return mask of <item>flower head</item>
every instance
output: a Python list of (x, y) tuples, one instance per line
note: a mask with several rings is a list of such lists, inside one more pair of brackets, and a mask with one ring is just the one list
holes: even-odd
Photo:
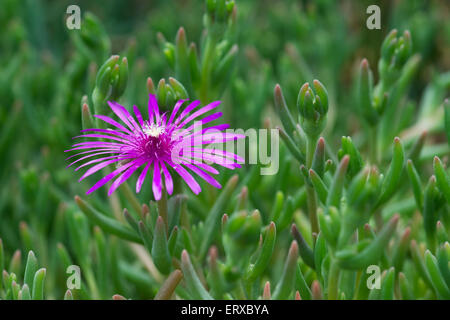
[(96, 182), (85, 194), (89, 194), (114, 179), (108, 191), (108, 195), (112, 194), (119, 186), (142, 167), (135, 186), (138, 194), (149, 172), (153, 172), (152, 189), (156, 200), (161, 199), (163, 179), (168, 193), (173, 194), (173, 181), (170, 171), (175, 171), (187, 184), (196, 195), (201, 191), (201, 187), (193, 177), (193, 173), (219, 189), (221, 185), (210, 175), (219, 173), (211, 164), (216, 164), (230, 169), (239, 168), (244, 159), (233, 153), (217, 148), (203, 148), (205, 144), (216, 144), (239, 139), (245, 136), (222, 131), (228, 128), (229, 124), (221, 124), (203, 128), (204, 125), (221, 117), (222, 113), (218, 112), (199, 118), (206, 113), (214, 109), (219, 105), (221, 101), (215, 101), (198, 109), (200, 101), (192, 101), (180, 112), (181, 107), (187, 100), (179, 100), (175, 105), (168, 119), (165, 113), (161, 115), (155, 95), (150, 94), (148, 105), (148, 117), (146, 121), (137, 107), (133, 106), (133, 115), (123, 106), (116, 102), (108, 101), (109, 106), (123, 124), (105, 115), (94, 115), (113, 128), (103, 129), (96, 128), (81, 130), (83, 134), (74, 138), (94, 138), (94, 141), (87, 141), (74, 144), (68, 151), (78, 151), (67, 159), (80, 156), (67, 166), (69, 167), (76, 163), (87, 161), (77, 167), (75, 171), (85, 167), (91, 166), (82, 176), (79, 181), (110, 165), (116, 164), (116, 168)]
[(299, 111), (302, 128), (308, 136), (317, 137), (323, 130), (326, 124), (326, 121), (328, 109), (328, 95), (327, 91), (321, 82), (314, 79), (313, 84), (316, 93), (314, 96), (314, 92), (308, 83), (305, 83), (300, 89), (297, 101), (297, 106)]

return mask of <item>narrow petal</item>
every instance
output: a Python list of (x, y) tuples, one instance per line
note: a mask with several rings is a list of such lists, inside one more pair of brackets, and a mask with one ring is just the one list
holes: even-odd
[(117, 158), (115, 159), (103, 162), (94, 166), (87, 170), (79, 180), (80, 181), (81, 181), (87, 177), (98, 171), (111, 164), (117, 162), (121, 160), (120, 158)]
[(191, 152), (190, 154), (186, 154), (183, 159), (189, 162), (188, 158), (194, 159), (198, 159), (202, 161), (207, 161), (224, 167), (233, 170), (233, 169), (241, 167), (239, 164), (229, 159), (217, 155), (205, 154), (197, 152)]
[(119, 146), (115, 146), (111, 147), (111, 146), (106, 147), (102, 147), (87, 145), (88, 146), (84, 145), (83, 146), (79, 146), (71, 148), (72, 149), (64, 150), (64, 152), (68, 152), (80, 150), (91, 149), (96, 149), (94, 150), (89, 150), (92, 152), (97, 151), (97, 149), (101, 149), (106, 148), (119, 151), (122, 148)]
[(134, 128), (134, 131), (137, 132), (141, 132), (142, 130), (138, 123), (137, 123), (132, 115), (130, 115), (128, 119), (130, 123), (131, 123)]
[(195, 119), (203, 114), (212, 110), (218, 106), (221, 102), (222, 101), (215, 101), (201, 108), (185, 119), (180, 125), (182, 127), (191, 121)]
[(85, 141), (87, 142), (83, 142), (77, 143), (72, 145), (72, 147), (83, 146), (94, 146), (101, 147), (112, 146), (116, 146), (121, 147), (125, 145), (122, 143), (113, 142), (103, 141)]
[(138, 179), (136, 185), (136, 193), (139, 193), (141, 190), (142, 186), (147, 174), (149, 167), (150, 169), (151, 163), (152, 162), (148, 162), (146, 166), (145, 166)]
[(83, 132), (94, 132), (107, 133), (112, 135), (116, 135), (123, 138), (128, 139), (130, 136), (120, 132), (116, 130), (110, 129), (84, 129), (79, 132), (85, 133)]
[(113, 148), (102, 148), (100, 149), (90, 150), (77, 153), (72, 155), (65, 159), (66, 161), (74, 157), (85, 154), (99, 152), (104, 151), (108, 151), (112, 153), (120, 152), (118, 151), (120, 150)]
[(180, 158), (178, 156), (177, 160), (179, 160), (181, 164), (192, 164), (197, 166), (201, 168), (205, 171), (209, 172), (213, 174), (218, 174), (219, 172), (218, 170), (211, 166), (207, 164), (200, 161), (194, 159)]
[(131, 118), (131, 114), (126, 110), (126, 108), (116, 102), (112, 101), (107, 101), (108, 104), (114, 113), (127, 125), (130, 130), (132, 130), (134, 129), (133, 125), (129, 122), (128, 118)]
[(193, 150), (198, 151), (203, 153), (207, 153), (216, 155), (220, 155), (236, 160), (236, 161), (244, 163), (245, 162), (243, 158), (236, 154), (229, 152), (225, 150), (217, 149), (207, 149), (197, 148), (193, 148)]
[(116, 121), (107, 116), (101, 115), (94, 115), (94, 117), (95, 117), (102, 120), (103, 121), (114, 126), (120, 130), (121, 130), (127, 133), (132, 134), (132, 132)]
[(127, 169), (122, 175), (113, 182), (108, 192), (108, 196), (109, 196), (124, 182), (143, 164), (143, 161), (141, 160), (137, 160), (139, 161), (134, 161), (134, 164)]
[(164, 161), (161, 161), (161, 168), (162, 168), (165, 179), (165, 186), (169, 195), (171, 195), (173, 192), (173, 180), (165, 164), (164, 165)]
[[(224, 114), (221, 112), (216, 112), (218, 113), (214, 113), (200, 120), (195, 122), (185, 130), (190, 131), (200, 126), (202, 126), (219, 118)], [(226, 126), (226, 128), (225, 129), (229, 127), (229, 125), (227, 124), (222, 124), (219, 126)]]
[[(189, 134), (184, 136), (184, 139), (188, 139), (192, 137), (196, 137), (204, 135), (206, 132), (210, 132), (214, 130), (215, 134), (219, 134), (219, 131), (221, 131), (225, 130), (229, 128), (229, 124), (222, 124), (213, 126), (203, 128), (200, 130), (196, 130), (193, 132)], [(193, 129), (194, 129), (201, 125), (200, 123), (196, 122)], [(185, 130), (188, 131), (188, 129)]]
[(164, 126), (166, 126), (166, 119), (167, 121), (166, 117), (166, 113), (165, 113), (161, 115), (161, 119), (160, 122), (161, 122), (160, 124)]
[(186, 164), (186, 168), (187, 167), (194, 172), (203, 179), (207, 182), (213, 186), (217, 188), (221, 188), (221, 187), (220, 183), (205, 172), (194, 165)]
[[(243, 138), (245, 138), (245, 135), (241, 134), (227, 133), (215, 133), (213, 134), (206, 134), (202, 136), (201, 143), (202, 144), (222, 143), (227, 141), (236, 140)], [(197, 142), (199, 141), (194, 141)]]
[(196, 160), (193, 160), (192, 163), (193, 164), (201, 168), (205, 171), (209, 172), (213, 174), (219, 174), (219, 171), (213, 167), (207, 164), (200, 162)]
[(178, 125), (188, 113), (198, 106), (199, 106), (201, 102), (198, 100), (194, 100), (185, 108), (175, 122), (175, 125)]
[(108, 101), (108, 103), (111, 108), (116, 115), (133, 131), (139, 131), (141, 130), (139, 126), (133, 117), (124, 106), (121, 105), (116, 102), (112, 101)]
[(196, 194), (200, 193), (201, 189), (201, 187), (199, 185), (192, 176), (186, 169), (182, 167), (183, 166), (179, 164), (174, 166), (173, 167), (173, 168), (181, 177), (188, 185), (192, 191)]
[(183, 100), (178, 100), (175, 105), (172, 112), (170, 117), (167, 123), (168, 127), (171, 124), (175, 117), (178, 111), (182, 105), (182, 104), (188, 100), (185, 99), (181, 99)]
[(85, 135), (81, 135), (73, 137), (73, 139), (78, 138), (93, 138), (108, 139), (117, 141), (129, 144), (130, 143), (134, 143), (134, 141), (128, 139), (124, 139), (113, 136), (106, 135), (100, 134), (83, 134)]
[(135, 104), (133, 107), (133, 109), (134, 113), (141, 127), (144, 126), (144, 122), (140, 111), (139, 110)]
[(88, 194), (89, 194), (96, 190), (105, 184), (123, 171), (125, 170), (132, 165), (133, 165), (133, 161), (129, 163), (124, 165), (118, 168), (112, 172), (102, 178), (92, 187), (85, 193)]
[(65, 167), (68, 168), (74, 164), (78, 162), (91, 157), (100, 155), (105, 154), (109, 154), (112, 152), (108, 151), (104, 151), (102, 152), (98, 152), (87, 155), (80, 158), (74, 161), (67, 166)]
[(154, 163), (153, 174), (153, 178), (152, 189), (154, 194), (155, 200), (160, 200), (162, 195), (162, 185), (161, 174), (159, 166), (158, 161), (155, 161)]
[(158, 123), (160, 119), (160, 116), (159, 109), (155, 95), (151, 94), (149, 94), (148, 108), (149, 118), (152, 119), (153, 119), (153, 114), (154, 114), (156, 119), (156, 123)]
[(74, 171), (77, 171), (82, 168), (90, 165), (96, 163), (111, 159), (115, 159), (124, 160), (128, 158), (128, 159), (131, 157), (127, 157), (122, 155), (115, 155), (111, 156), (105, 157), (95, 159), (87, 162), (77, 167)]

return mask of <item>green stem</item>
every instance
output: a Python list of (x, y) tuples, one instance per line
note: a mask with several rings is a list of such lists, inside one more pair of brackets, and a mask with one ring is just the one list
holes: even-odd
[(91, 293), (91, 298), (94, 299), (99, 299), (101, 298), (96, 281), (95, 282), (95, 277), (89, 264), (84, 262), (82, 272), (83, 272), (88, 286)]
[(163, 189), (161, 200), (157, 201), (158, 210), (159, 214), (162, 218), (164, 222), (167, 236), (169, 235), (168, 224), (169, 226), (168, 220), (168, 216), (167, 199), (167, 195), (164, 189)]
[(210, 34), (206, 40), (205, 50), (203, 55), (201, 73), (201, 85), (199, 95), (200, 100), (204, 103), (208, 100), (208, 96), (211, 72), (213, 60), (215, 52), (215, 47), (216, 41)]
[(337, 300), (338, 298), (338, 285), (340, 270), (336, 262), (332, 258), (330, 269), (328, 281), (328, 299), (331, 300)]
[[(306, 183), (307, 198), (307, 202), (308, 214), (311, 226), (311, 232), (318, 234), (319, 232), (319, 226), (317, 214), (317, 203), (316, 194), (312, 186), (309, 185), (309, 183)], [(315, 150), (316, 142), (317, 138), (312, 138), (308, 136), (307, 143), (306, 166), (310, 170), (312, 163)]]
[(308, 136), (307, 141), (307, 145), (306, 162), (306, 166), (309, 170), (311, 168), (314, 155), (317, 142), (317, 138), (314, 137), (314, 138)]
[(319, 226), (317, 214), (317, 207), (316, 196), (315, 192), (313, 188), (309, 186), (306, 187), (307, 193), (307, 203), (309, 219), (311, 224), (311, 232), (314, 233), (318, 234), (319, 232)]
[(369, 128), (368, 138), (369, 146), (368, 144), (369, 150), (369, 159), (371, 164), (376, 164), (377, 162), (378, 155), (377, 138), (377, 128), (378, 127), (374, 126)]
[(344, 221), (341, 231), (339, 235), (337, 243), (337, 247), (338, 249), (342, 249), (347, 243), (347, 242), (350, 237), (352, 232), (348, 226)]

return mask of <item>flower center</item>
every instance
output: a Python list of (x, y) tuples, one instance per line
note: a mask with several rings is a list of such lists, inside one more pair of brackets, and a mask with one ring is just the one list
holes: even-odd
[(143, 130), (144, 134), (145, 134), (148, 136), (158, 138), (160, 134), (164, 132), (164, 128), (160, 126), (153, 124), (151, 125), (147, 125)]
[(151, 124), (145, 126), (142, 131), (144, 134), (141, 141), (141, 151), (145, 157), (154, 160), (161, 160), (159, 159), (170, 157), (174, 142), (172, 140), (172, 135), (168, 132), (166, 132), (165, 127), (155, 124)]

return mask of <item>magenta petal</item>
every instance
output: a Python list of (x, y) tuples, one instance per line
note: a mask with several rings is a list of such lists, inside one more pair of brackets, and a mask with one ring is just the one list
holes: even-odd
[(240, 134), (228, 133), (215, 133), (211, 134), (206, 134), (202, 136), (202, 139), (196, 139), (195, 141), (195, 145), (202, 144), (223, 143), (223, 142), (245, 138), (245, 135)]
[(151, 94), (149, 94), (148, 109), (148, 111), (150, 119), (154, 118), (153, 117), (153, 113), (155, 116), (156, 122), (157, 124), (160, 120), (160, 116), (159, 109), (155, 95)]
[(100, 148), (98, 149), (85, 151), (74, 154), (65, 159), (66, 161), (74, 157), (79, 156), (85, 154), (98, 152), (103, 151), (108, 151), (112, 153), (115, 153), (120, 152), (117, 149), (113, 148)]
[(113, 101), (108, 101), (108, 103), (111, 108), (114, 112), (131, 130), (136, 131), (140, 131), (140, 128), (132, 116), (125, 107)]
[(212, 110), (218, 106), (221, 102), (222, 101), (215, 101), (201, 108), (185, 119), (180, 125), (181, 127), (185, 125), (191, 121), (195, 119), (201, 115)]
[(144, 127), (144, 122), (140, 111), (139, 110), (135, 104), (133, 107), (133, 109), (134, 113), (138, 121), (142, 128), (143, 125)]
[[(211, 131), (214, 130), (215, 134), (219, 135), (223, 133), (218, 131), (222, 131), (225, 130), (229, 128), (229, 124), (221, 124), (219, 125), (212, 126), (210, 127), (202, 128), (202, 130), (197, 130), (190, 134), (185, 136), (184, 135), (184, 140), (191, 139), (193, 143), (195, 141), (200, 140), (203, 138), (198, 138), (203, 136), (205, 132)], [(195, 125), (194, 123), (194, 129), (200, 125), (201, 124), (196, 123)], [(196, 139), (198, 140), (193, 140)]]
[(77, 171), (82, 168), (86, 166), (88, 166), (95, 163), (104, 161), (110, 159), (117, 159), (122, 160), (126, 158), (125, 156), (121, 155), (115, 155), (111, 156), (105, 157), (95, 159), (87, 162), (77, 167), (74, 171)]
[(95, 132), (106, 133), (119, 136), (120, 137), (127, 139), (129, 138), (129, 135), (127, 135), (116, 130), (110, 129), (84, 129), (79, 132), (85, 133), (83, 132)]
[(193, 148), (193, 150), (198, 151), (203, 153), (207, 153), (215, 155), (221, 155), (235, 160), (243, 163), (245, 162), (243, 158), (236, 154), (229, 152), (225, 150), (217, 149), (207, 149), (197, 148)]
[(168, 127), (171, 124), (175, 117), (175, 116), (183, 103), (187, 101), (186, 99), (181, 99), (183, 100), (178, 100), (175, 105), (172, 112), (170, 117), (167, 123)]
[(133, 130), (133, 126), (132, 125), (128, 120), (128, 118), (132, 118), (131, 117), (130, 113), (126, 110), (127, 109), (114, 101), (107, 101), (108, 104), (114, 113), (129, 127), (129, 129)]
[(165, 179), (165, 186), (169, 195), (171, 195), (173, 192), (173, 181), (171, 176), (166, 166), (162, 160), (161, 163), (161, 168), (162, 168)]
[(112, 125), (121, 130), (127, 133), (131, 134), (132, 132), (127, 129), (122, 125), (109, 117), (102, 115), (94, 115), (94, 117), (95, 117), (102, 120), (107, 123)]
[(72, 147), (83, 146), (88, 146), (105, 147), (110, 147), (115, 146), (120, 147), (125, 145), (123, 143), (98, 141), (86, 141), (88, 142), (83, 142), (77, 143), (72, 145)]
[(193, 165), (187, 164), (186, 165), (186, 166), (202, 178), (207, 182), (213, 186), (217, 188), (221, 188), (221, 186), (219, 182), (197, 167)]
[(193, 159), (199, 159), (202, 161), (207, 161), (224, 167), (232, 170), (237, 167), (241, 167), (239, 165), (235, 163), (231, 160), (220, 156), (195, 152), (191, 152), (191, 154), (187, 155)]
[(205, 171), (209, 172), (213, 174), (218, 174), (219, 172), (218, 170), (211, 166), (200, 161), (194, 159), (178, 158), (179, 159), (181, 164), (192, 164), (197, 166), (201, 168)]
[[(90, 150), (91, 151), (97, 151), (98, 148), (99, 149), (103, 148), (107, 148), (107, 147), (89, 146), (90, 145), (86, 146), (85, 145), (83, 146), (73, 147), (73, 148), (63, 151), (66, 152), (74, 151), (78, 150), (93, 149), (96, 149), (97, 150)], [(110, 149), (116, 150), (120, 150), (120, 147), (110, 147)]]
[(183, 119), (187, 114), (195, 108), (200, 105), (201, 102), (198, 100), (194, 100), (185, 108), (175, 122), (175, 125), (178, 125)]
[(87, 134), (83, 135), (76, 136), (73, 138), (97, 138), (108, 139), (118, 141), (125, 143), (131, 143), (133, 142), (127, 139), (124, 139), (113, 136), (106, 135), (100, 134)]
[(162, 195), (162, 186), (161, 173), (159, 167), (159, 165), (157, 161), (155, 161), (154, 164), (153, 174), (153, 178), (152, 189), (154, 194), (155, 200), (160, 200)]
[[(200, 126), (202, 126), (219, 118), (224, 114), (221, 112), (216, 112), (218, 113), (214, 113), (198, 121), (196, 121), (190, 126), (185, 130), (190, 131), (191, 131)], [(215, 128), (216, 128), (219, 130), (223, 130), (228, 128), (230, 126), (227, 124), (221, 124), (216, 126), (212, 127)], [(206, 129), (207, 128), (203, 128), (202, 131)], [(224, 129), (219, 129), (219, 128), (223, 128)]]
[(78, 162), (91, 157), (100, 155), (105, 154), (109, 154), (112, 152), (108, 151), (104, 151), (102, 152), (98, 152), (87, 155), (80, 158), (76, 160), (69, 164), (66, 168), (68, 168), (74, 164)]
[(130, 162), (118, 168), (112, 172), (102, 178), (92, 187), (85, 193), (88, 194), (89, 194), (96, 190), (105, 184), (113, 178), (129, 167), (134, 163), (132, 162)]
[(160, 125), (166, 126), (166, 113), (165, 113), (161, 115)]
[(122, 175), (113, 182), (108, 192), (108, 196), (109, 196), (125, 181), (144, 163), (141, 161), (133, 161), (134, 164), (127, 169)]
[(205, 171), (209, 172), (213, 174), (218, 174), (219, 172), (218, 170), (211, 166), (207, 164), (200, 162), (196, 160), (193, 160), (192, 163), (193, 164), (199, 167)]
[(148, 171), (151, 165), (151, 162), (148, 162), (147, 165), (146, 165), (138, 178), (136, 185), (136, 193), (138, 193), (140, 192), (144, 181), (146, 177)]
[[(136, 133), (137, 132), (141, 132), (141, 128), (135, 120), (133, 116), (123, 107), (127, 113), (129, 115), (127, 119), (128, 119), (128, 120), (131, 124), (133, 127)], [(135, 107), (134, 105), (133, 109)]]
[(117, 158), (115, 159), (103, 162), (94, 166), (87, 170), (79, 180), (80, 181), (81, 181), (87, 177), (98, 171), (111, 164), (117, 162), (121, 160), (120, 158)]
[(176, 164), (173, 168), (183, 179), (188, 185), (192, 191), (196, 194), (200, 193), (201, 189), (201, 188), (197, 182), (195, 180), (190, 173), (179, 164), (177, 166)]

